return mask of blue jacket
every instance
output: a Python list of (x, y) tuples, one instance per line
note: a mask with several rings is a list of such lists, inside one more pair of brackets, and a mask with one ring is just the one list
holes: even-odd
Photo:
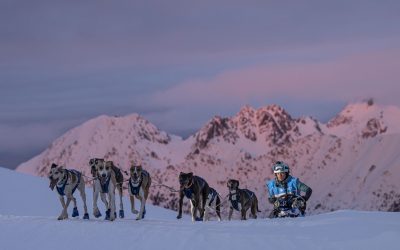
[(268, 189), (270, 198), (278, 198), (285, 195), (293, 195), (297, 196), (301, 195), (300, 192), (302, 191), (306, 192), (306, 190), (302, 190), (304, 184), (300, 182), (298, 178), (293, 177), (289, 175), (287, 179), (281, 183), (281, 182), (276, 181), (276, 179), (270, 180), (267, 184)]

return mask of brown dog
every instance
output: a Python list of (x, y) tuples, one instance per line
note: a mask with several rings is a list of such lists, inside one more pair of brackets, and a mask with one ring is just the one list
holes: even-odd
[[(54, 190), (55, 186), (62, 206), (62, 210), (61, 214), (58, 218), (58, 220), (68, 219), (67, 208), (72, 200), (74, 205), (72, 217), (76, 217), (79, 216), (76, 199), (73, 195), (77, 188), (80, 192), (84, 206), (84, 215), (83, 219), (89, 219), (89, 216), (87, 212), (86, 199), (85, 188), (85, 184), (81, 172), (74, 170), (68, 170), (63, 167), (53, 163), (50, 170), (48, 177), (50, 181), (49, 189)], [(63, 200), (65, 195), (68, 201)]]
[(258, 200), (255, 194), (251, 191), (247, 189), (239, 189), (239, 180), (231, 179), (227, 182), (227, 186), (229, 190), (229, 200), (231, 203), (228, 220), (231, 220), (232, 214), (234, 209), (241, 212), (241, 219), (246, 221), (246, 214), (248, 209), (251, 208), (251, 214), (254, 219), (258, 218), (257, 217), (256, 213), (259, 212), (258, 207)]
[[(190, 201), (191, 205), (191, 209), (192, 221), (201, 220), (205, 220), (204, 213), (206, 204), (209, 193), (209, 186), (207, 182), (202, 178), (198, 176), (194, 176), (193, 173), (186, 173), (180, 172), (179, 179), (180, 186), (179, 209), (177, 219), (182, 218), (182, 214), (183, 198), (186, 196)], [(200, 218), (197, 218), (197, 210), (199, 210)]]
[[(131, 205), (131, 209), (132, 213), (137, 214), (136, 220), (143, 219), (146, 213), (145, 204), (149, 194), (149, 190), (151, 185), (151, 176), (147, 171), (143, 169), (141, 165), (136, 166), (131, 166), (130, 171), (129, 188), (128, 188), (130, 196)], [(135, 196), (141, 202), (140, 211), (138, 212), (135, 208), (134, 202)]]
[(123, 181), (123, 176), (121, 170), (117, 167), (116, 167), (112, 161), (106, 161), (103, 159), (95, 159), (94, 161), (96, 177), (99, 181), (100, 188), (95, 188), (95, 192), (100, 192), (107, 195), (108, 200), (109, 201), (105, 202), (107, 208), (106, 215), (105, 219), (113, 221), (116, 217), (115, 196), (115, 189), (117, 189), (119, 193), (120, 203), (120, 208), (119, 215), (122, 219), (124, 216), (122, 197), (123, 193), (122, 187)]

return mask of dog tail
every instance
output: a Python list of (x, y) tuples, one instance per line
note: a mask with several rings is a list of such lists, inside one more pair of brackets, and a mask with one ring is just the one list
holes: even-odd
[(256, 208), (257, 212), (261, 212), (259, 209), (257, 196), (256, 198)]

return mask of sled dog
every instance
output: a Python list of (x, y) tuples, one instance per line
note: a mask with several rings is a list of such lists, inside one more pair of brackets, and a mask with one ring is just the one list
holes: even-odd
[(229, 215), (228, 219), (231, 220), (232, 214), (234, 209), (241, 212), (241, 219), (246, 221), (246, 214), (248, 209), (251, 209), (251, 214), (254, 219), (258, 218), (257, 217), (256, 213), (259, 212), (258, 207), (258, 200), (255, 194), (251, 191), (247, 189), (239, 189), (239, 180), (231, 179), (227, 181), (227, 186), (229, 190), (229, 199), (230, 203)]
[[(118, 189), (120, 201), (120, 209), (119, 214), (120, 218), (124, 218), (124, 214), (122, 198), (123, 192), (122, 188), (123, 180), (123, 176), (121, 170), (117, 167), (116, 167), (112, 161), (106, 161), (103, 159), (94, 159), (94, 168), (93, 172), (98, 180), (98, 184), (95, 180), (94, 195), (94, 213), (98, 216), (102, 216), (95, 212), (99, 211), (98, 210), (97, 205), (98, 192), (100, 192), (101, 197), (106, 206), (107, 210), (105, 219), (113, 221), (116, 217), (115, 193), (115, 189)], [(106, 196), (106, 193), (108, 198), (104, 197), (104, 201), (102, 195)]]
[[(76, 199), (73, 195), (77, 188), (79, 190), (84, 206), (84, 214), (83, 219), (89, 219), (89, 216), (87, 210), (85, 189), (85, 185), (82, 174), (79, 171), (66, 169), (62, 166), (58, 166), (57, 164), (53, 163), (51, 166), (48, 176), (50, 182), (49, 186), (51, 190), (54, 190), (55, 186), (62, 206), (62, 211), (58, 219), (59, 220), (67, 219), (68, 217), (67, 208), (72, 200), (74, 205), (72, 217), (76, 217), (79, 216)], [(64, 196), (66, 196), (66, 201), (65, 203)]]
[[(151, 185), (151, 176), (147, 171), (143, 169), (141, 165), (133, 165), (130, 169), (130, 177), (128, 186), (129, 194), (130, 194), (131, 210), (133, 214), (138, 214), (135, 220), (139, 220), (144, 218), (146, 211), (145, 206), (149, 193), (149, 189)], [(135, 208), (135, 197), (141, 202), (140, 209), (139, 213)]]
[[(185, 197), (189, 199), (191, 204), (191, 211), (192, 221), (200, 220), (204, 220), (204, 214), (206, 203), (209, 193), (209, 186), (207, 182), (203, 178), (196, 176), (191, 172), (187, 173), (180, 172), (179, 177), (180, 188), (179, 195), (179, 209), (177, 218), (180, 219), (182, 216), (182, 212), (183, 198)], [(197, 218), (197, 210), (200, 214), (201, 217)]]

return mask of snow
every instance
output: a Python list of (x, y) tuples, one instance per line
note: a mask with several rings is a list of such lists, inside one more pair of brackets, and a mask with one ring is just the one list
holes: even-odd
[(357, 134), (364, 128), (366, 124), (369, 120), (374, 118), (380, 121), (381, 125), (388, 128), (385, 134), (396, 134), (400, 133), (400, 126), (397, 124), (400, 124), (400, 108), (395, 106), (386, 106), (377, 104), (371, 105), (366, 104), (368, 103), (353, 103), (355, 104), (350, 104), (345, 107), (344, 110), (339, 113), (339, 116), (343, 117), (348, 118), (351, 122), (338, 125), (339, 126), (334, 126), (324, 131), (325, 133), (335, 135), (339, 137), (346, 137), (350, 138)]
[[(98, 250), (107, 249), (200, 249), (336, 249), (394, 249), (398, 245), (397, 240), (400, 236), (400, 213), (352, 211), (348, 210), (294, 219), (262, 219), (243, 221), (216, 221), (192, 223), (187, 215), (181, 220), (176, 219), (176, 212), (153, 206), (147, 204), (147, 217), (141, 221), (135, 221), (130, 212), (128, 200), (124, 199), (126, 219), (118, 219), (112, 222), (92, 218), (91, 212), (91, 190), (87, 189), (89, 211), (91, 219), (87, 221), (75, 218), (62, 221), (55, 220), (61, 210), (57, 196), (54, 192), (50, 191), (46, 178), (35, 177), (0, 168), (0, 195), (2, 199), (0, 205), (0, 249), (14, 250), (25, 249), (57, 250), (70, 249), (94, 249)], [(82, 216), (82, 206), (77, 196), (79, 210)], [(69, 213), (73, 210), (70, 206)]]

